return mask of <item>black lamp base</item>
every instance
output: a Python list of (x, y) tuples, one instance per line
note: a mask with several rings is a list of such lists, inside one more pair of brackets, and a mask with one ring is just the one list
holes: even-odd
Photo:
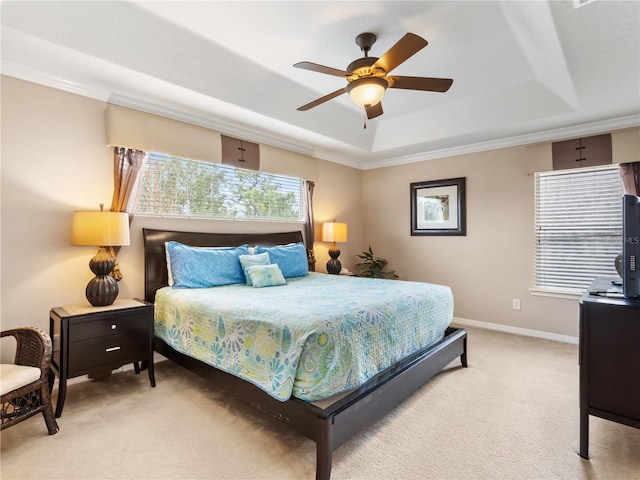
[(341, 263), (338, 259), (341, 252), (334, 241), (332, 246), (328, 252), (331, 258), (327, 263), (326, 269), (329, 274), (339, 274), (342, 268)]
[(92, 306), (107, 306), (113, 304), (117, 297), (119, 289), (116, 280), (109, 275), (114, 267), (114, 258), (101, 246), (97, 253), (91, 260), (89, 264), (91, 271), (96, 275), (88, 284), (85, 291), (86, 298)]

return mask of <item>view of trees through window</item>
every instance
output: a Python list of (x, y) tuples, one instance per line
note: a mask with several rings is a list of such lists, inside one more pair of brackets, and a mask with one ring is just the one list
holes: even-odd
[(208, 162), (185, 159), (163, 154), (150, 153), (145, 160), (141, 182), (139, 201), (136, 208), (136, 214), (237, 219), (296, 221), (303, 221), (303, 183), (301, 179), (236, 168)]

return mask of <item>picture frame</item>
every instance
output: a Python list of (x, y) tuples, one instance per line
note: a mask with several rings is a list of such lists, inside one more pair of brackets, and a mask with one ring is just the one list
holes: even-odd
[(466, 198), (465, 177), (410, 183), (411, 227), (411, 236), (417, 236), (446, 236), (466, 236)]

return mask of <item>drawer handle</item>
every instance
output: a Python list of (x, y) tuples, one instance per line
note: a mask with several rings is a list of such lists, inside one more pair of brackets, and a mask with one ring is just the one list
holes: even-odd
[(107, 352), (111, 352), (116, 351), (121, 349), (121, 347), (119, 346), (114, 346), (116, 347), (111, 347), (106, 349), (105, 351)]
[(113, 330), (117, 329), (117, 325), (116, 324), (112, 324), (111, 327), (112, 331)]

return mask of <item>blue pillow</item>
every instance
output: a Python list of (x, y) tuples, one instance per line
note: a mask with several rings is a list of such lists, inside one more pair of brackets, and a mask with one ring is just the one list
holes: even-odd
[(256, 254), (267, 252), (272, 264), (277, 264), (285, 278), (305, 276), (308, 275), (308, 264), (306, 248), (302, 242), (285, 245), (275, 246), (264, 246), (258, 245), (255, 250)]
[(277, 264), (272, 264), (268, 265), (255, 265), (247, 268), (247, 274), (250, 278), (254, 288), (258, 288), (274, 286), (285, 285), (286, 281), (282, 273)]
[(251, 277), (248, 275), (247, 270), (249, 267), (257, 265), (267, 265), (271, 264), (268, 252), (265, 252), (260, 254), (256, 254), (240, 255), (239, 260), (243, 269), (246, 280), (246, 284), (251, 287), (252, 285)]
[(166, 247), (173, 279), (173, 288), (204, 288), (245, 282), (244, 273), (239, 260), (239, 256), (248, 253), (248, 245), (237, 247), (194, 247), (172, 241), (167, 242)]

